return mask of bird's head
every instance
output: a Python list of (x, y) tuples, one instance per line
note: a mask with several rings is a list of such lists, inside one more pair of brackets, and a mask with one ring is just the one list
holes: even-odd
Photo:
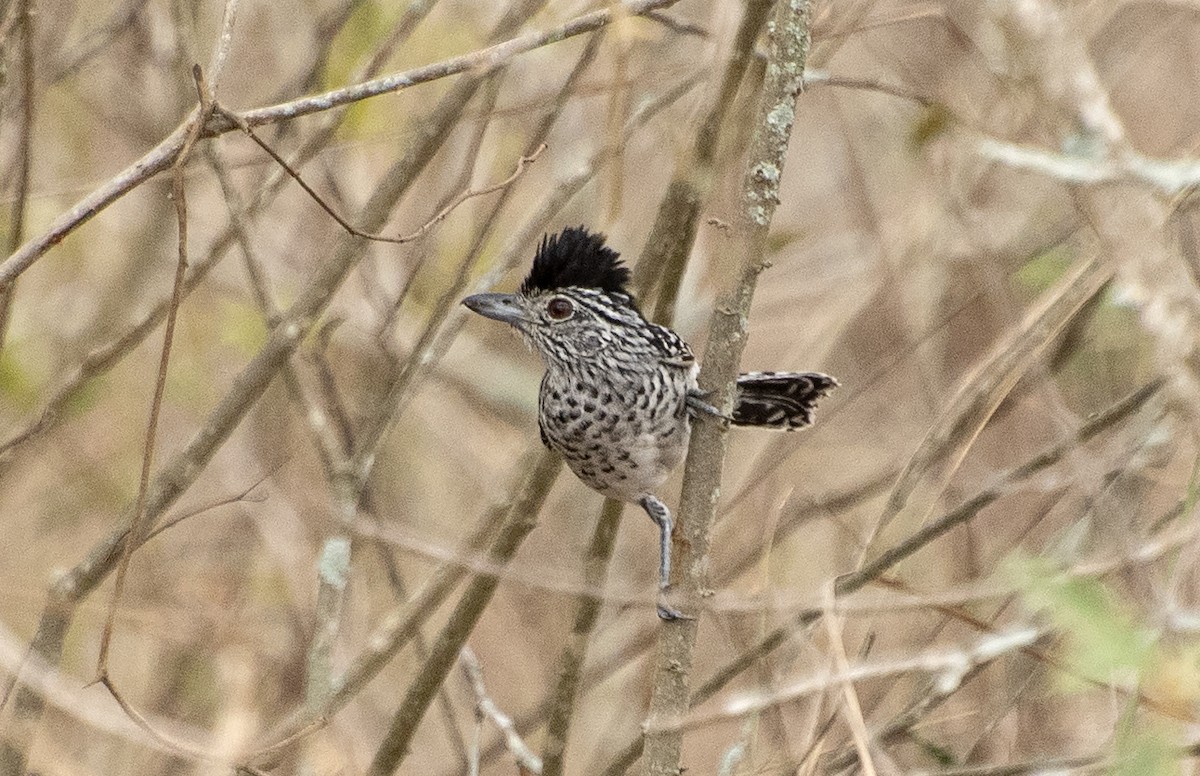
[(536, 253), (532, 268), (516, 294), (492, 293), (475, 294), (464, 299), (462, 304), (483, 316), (507, 323), (515, 328), (549, 365), (572, 365), (597, 355), (627, 328), (642, 322), (641, 315), (626, 287), (630, 272), (622, 263), (617, 252), (605, 245), (603, 236), (577, 227), (565, 229), (557, 235), (544, 237)]

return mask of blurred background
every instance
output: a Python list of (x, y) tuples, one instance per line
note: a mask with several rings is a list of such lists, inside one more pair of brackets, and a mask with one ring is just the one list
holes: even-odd
[[(735, 232), (766, 47), (755, 26), (737, 70), (739, 30), (765, 4), (683, 0), (642, 18), (605, 3), (458, 0), (241, 0), (216, 99), (241, 112), (434, 63), (609, 8), (612, 22), (484, 68), (355, 103), (351, 107), (262, 123), (256, 134), (291, 162), (328, 205), (367, 232), (414, 234), (462, 193), (504, 182), (543, 141), (546, 149), (504, 188), (465, 200), (405, 245), (353, 240), (260, 147), (238, 131), (200, 138), (185, 170), (191, 279), (179, 308), (151, 472), (153, 501), (157, 525), (172, 524), (134, 551), (112, 629), (109, 677), (145, 725), (126, 713), (95, 677), (114, 575), (97, 575), (82, 593), (61, 585), (112, 561), (110, 541), (130, 521), (178, 257), (170, 172), (133, 187), (43, 255), (0, 298), (0, 736), (6, 774), (229, 772), (229, 763), (251, 762), (264, 773), (365, 773), (465, 583), (413, 620), (418, 634), (352, 692), (324, 725), (268, 757), (249, 757), (334, 682), (439, 569), (490, 570), (467, 538), (500, 517), (538, 450), (536, 399), (541, 363), (505, 328), (471, 316), (456, 301), (478, 289), (513, 290), (531, 260), (539, 236), (576, 223), (604, 232), (634, 269), (647, 311), (673, 288), (640, 262), (672, 181), (689, 181), (695, 216), (672, 209), (695, 228), (670, 322), (701, 355), (718, 295), (735, 280)], [(842, 381), (812, 428), (795, 434), (732, 430), (710, 560), (712, 595), (701, 615), (692, 689), (736, 665), (685, 721), (684, 762), (691, 774), (1190, 772), (1200, 739), (1196, 516), (1198, 259), (1192, 191), (1200, 121), (1200, 5), (1190, 2), (877, 0), (814, 3), (808, 82), (798, 108), (742, 366), (747, 370), (824, 370)], [(653, 682), (657, 532), (639, 509), (627, 509), (601, 586), (584, 583), (584, 559), (603, 500), (563, 470), (410, 742), (399, 773), (528, 770), (487, 715), (464, 666), (480, 667), (488, 700), (513, 719), (534, 754), (546, 742), (545, 717), (582, 593), (602, 600), (575, 697), (565, 773), (642, 772), (635, 758)], [(0, 237), (7, 257), (173, 132), (197, 105), (192, 63), (210, 66), (226, 9), (222, 2), (7, 0), (0, 3)], [(312, 312), (296, 352), (271, 366), (266, 392), (236, 405), (240, 384), (293, 304)], [(319, 606), (318, 565), (337, 578), (338, 539), (351, 541), (344, 590)], [(219, 413), (229, 411), (228, 438), (188, 459)], [(27, 651), (35, 634), (61, 630), (61, 655)], [(153, 497), (159, 472), (182, 470), (175, 493)], [(696, 143), (715, 114), (720, 134), (705, 156)], [(847, 703), (845, 654), (861, 719)], [(314, 286), (322, 271), (344, 266), (344, 278)], [(678, 472), (660, 492), (678, 505)]]

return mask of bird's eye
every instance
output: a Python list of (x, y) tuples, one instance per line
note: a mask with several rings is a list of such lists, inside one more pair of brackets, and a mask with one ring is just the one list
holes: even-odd
[(548, 302), (546, 309), (548, 314), (552, 319), (559, 320), (564, 320), (570, 317), (574, 311), (574, 306), (569, 300), (561, 297), (555, 297)]

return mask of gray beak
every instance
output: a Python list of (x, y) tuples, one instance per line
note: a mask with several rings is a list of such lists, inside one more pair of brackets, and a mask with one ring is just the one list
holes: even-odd
[(482, 316), (510, 324), (515, 325), (526, 320), (518, 296), (514, 294), (492, 293), (483, 293), (470, 296), (462, 300), (462, 304)]

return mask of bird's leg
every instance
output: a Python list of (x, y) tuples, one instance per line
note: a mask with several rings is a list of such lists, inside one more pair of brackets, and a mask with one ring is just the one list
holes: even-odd
[(688, 392), (686, 399), (686, 405), (693, 415), (700, 414), (704, 414), (712, 416), (727, 422), (732, 422), (732, 418), (722, 413), (721, 410), (704, 400), (713, 392), (711, 391), (702, 391), (697, 388)]
[(640, 500), (640, 504), (660, 530), (660, 577), (659, 588), (660, 594), (657, 609), (658, 616), (663, 620), (694, 619), (681, 613), (667, 604), (666, 595), (670, 587), (671, 553), (671, 536), (673, 524), (669, 509), (663, 502), (653, 495), (646, 495)]

